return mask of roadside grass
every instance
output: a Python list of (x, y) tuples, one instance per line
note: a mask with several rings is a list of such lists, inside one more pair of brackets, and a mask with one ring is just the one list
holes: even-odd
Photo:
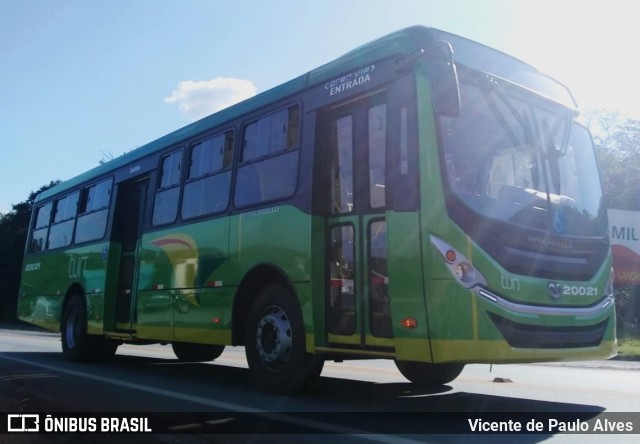
[(640, 338), (636, 337), (624, 337), (622, 338), (618, 338), (618, 359), (627, 360), (640, 360)]

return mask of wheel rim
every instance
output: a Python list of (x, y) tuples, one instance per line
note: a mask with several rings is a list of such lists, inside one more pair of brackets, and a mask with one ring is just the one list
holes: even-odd
[(265, 367), (272, 371), (277, 371), (283, 368), (286, 364), (291, 353), (292, 338), (291, 337), (291, 325), (288, 317), (284, 311), (278, 307), (271, 307), (259, 323), (256, 332), (256, 345), (258, 353)]
[(81, 327), (80, 322), (78, 322), (78, 314), (75, 310), (71, 310), (69, 314), (67, 320), (65, 330), (65, 336), (67, 347), (71, 349), (75, 347), (77, 339), (79, 335), (79, 331)]

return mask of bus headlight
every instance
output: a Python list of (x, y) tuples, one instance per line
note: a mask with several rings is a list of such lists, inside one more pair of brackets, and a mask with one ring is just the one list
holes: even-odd
[(456, 278), (460, 281), (465, 283), (469, 283), (474, 281), (475, 270), (472, 265), (467, 262), (462, 262), (457, 265), (455, 272)]
[(460, 284), (466, 288), (472, 288), (479, 285), (486, 286), (486, 280), (482, 274), (476, 269), (468, 259), (457, 250), (444, 241), (434, 236), (430, 236), (431, 242), (441, 255), (445, 262), (451, 273)]

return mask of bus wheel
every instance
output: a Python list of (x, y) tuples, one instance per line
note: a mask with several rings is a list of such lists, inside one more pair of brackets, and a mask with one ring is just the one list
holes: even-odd
[(87, 319), (85, 306), (82, 296), (76, 294), (72, 296), (65, 307), (62, 318), (61, 327), (62, 350), (64, 355), (68, 360), (76, 362), (90, 359), (93, 356), (90, 338), (87, 333)]
[(245, 330), (245, 350), (250, 372), (253, 378), (262, 388), (283, 393), (292, 393), (308, 387), (318, 378), (325, 361), (314, 355), (305, 352), (305, 334), (300, 310), (294, 298), (288, 290), (280, 285), (273, 284), (264, 288), (258, 295), (250, 307)]
[(404, 377), (416, 385), (431, 386), (439, 386), (450, 382), (456, 378), (463, 370), (464, 364), (451, 363), (445, 364), (437, 364), (417, 362), (407, 361), (395, 361), (397, 367)]
[(224, 350), (224, 346), (220, 345), (201, 344), (174, 342), (172, 346), (174, 353), (179, 360), (185, 362), (197, 362), (212, 361), (219, 357)]

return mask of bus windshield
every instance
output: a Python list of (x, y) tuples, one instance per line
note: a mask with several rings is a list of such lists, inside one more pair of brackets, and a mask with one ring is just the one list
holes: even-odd
[(606, 219), (594, 150), (588, 130), (573, 121), (571, 111), (510, 83), (490, 76), (467, 72), (460, 77), (461, 111), (458, 117), (440, 117), (440, 131), (447, 185), (451, 193), (474, 213), (482, 218), (488, 218), (529, 229), (536, 229), (562, 236), (603, 236), (606, 232)]

